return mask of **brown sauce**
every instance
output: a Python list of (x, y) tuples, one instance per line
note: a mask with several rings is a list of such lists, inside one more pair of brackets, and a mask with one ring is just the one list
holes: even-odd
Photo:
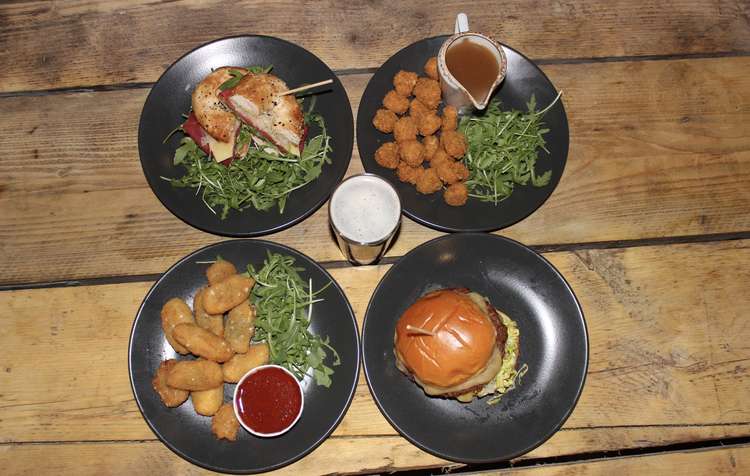
[(476, 101), (482, 101), (497, 78), (499, 71), (499, 66), (493, 52), (484, 46), (469, 40), (463, 39), (456, 42), (447, 49), (446, 56), (446, 65), (453, 76), (469, 93)]

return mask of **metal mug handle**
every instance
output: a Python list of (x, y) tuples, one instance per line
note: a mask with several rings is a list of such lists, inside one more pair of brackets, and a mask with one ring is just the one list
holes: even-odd
[(454, 34), (464, 33), (469, 31), (469, 27), (468, 18), (465, 13), (459, 13), (456, 18), (454, 29)]

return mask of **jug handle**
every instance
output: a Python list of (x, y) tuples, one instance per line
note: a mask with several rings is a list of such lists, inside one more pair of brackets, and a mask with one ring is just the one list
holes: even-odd
[(465, 13), (459, 13), (456, 18), (454, 29), (454, 34), (464, 33), (469, 31), (469, 27), (468, 18)]

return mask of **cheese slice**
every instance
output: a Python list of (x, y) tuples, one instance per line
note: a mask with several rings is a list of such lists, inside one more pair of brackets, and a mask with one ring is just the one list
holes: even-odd
[(217, 140), (209, 135), (207, 135), (208, 140), (211, 154), (217, 162), (223, 162), (223, 161), (233, 157), (234, 153), (234, 141), (230, 142), (222, 142)]

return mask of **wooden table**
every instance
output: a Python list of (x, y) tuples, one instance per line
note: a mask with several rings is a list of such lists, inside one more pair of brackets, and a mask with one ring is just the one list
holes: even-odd
[[(455, 13), (466, 10), (475, 29), (489, 33), (535, 59), (558, 88), (564, 89), (572, 142), (565, 174), (550, 200), (531, 217), (499, 233), (524, 242), (544, 254), (568, 279), (583, 305), (590, 333), (590, 366), (585, 390), (570, 420), (546, 444), (508, 465), (521, 474), (646, 473), (750, 473), (750, 62), (750, 3), (744, 0), (474, 2), (300, 2), (296, 1), (168, 2), (110, 0), (54, 2), (17, 1), (0, 4), (0, 263), (0, 467), (4, 474), (59, 473), (84, 474), (194, 474), (204, 472), (170, 452), (150, 431), (132, 398), (127, 369), (128, 336), (137, 307), (159, 273), (192, 250), (223, 239), (194, 229), (168, 213), (148, 188), (139, 163), (136, 138), (140, 111), (151, 85), (171, 62), (197, 45), (224, 36), (249, 33), (273, 35), (298, 43), (323, 59), (343, 80), (355, 112), (365, 85), (377, 67), (399, 49), (422, 38), (451, 31)], [(399, 436), (380, 414), (361, 378), (351, 409), (334, 434), (309, 456), (278, 472), (288, 474), (383, 472), (420, 468), (461, 467), (423, 452)], [(405, 218), (402, 233), (383, 264), (352, 269), (329, 238), (325, 206), (301, 224), (267, 238), (301, 250), (323, 264), (345, 289), (360, 322), (373, 287), (399, 256), (439, 234)], [(348, 175), (363, 171), (356, 145)]]

